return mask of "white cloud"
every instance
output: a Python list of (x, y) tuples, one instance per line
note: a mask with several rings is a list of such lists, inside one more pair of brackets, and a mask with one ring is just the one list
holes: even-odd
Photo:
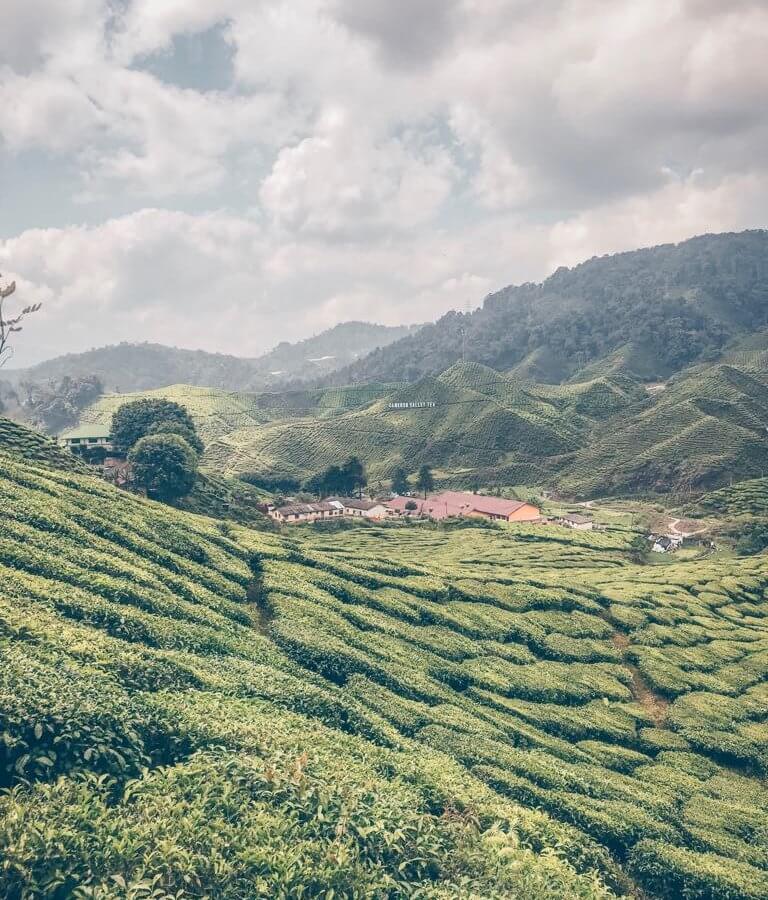
[[(31, 150), (64, 161), (77, 171), (66, 211), (39, 206), (40, 227), (0, 243), (0, 263), (18, 274), (27, 293), (46, 300), (46, 314), (35, 327), (48, 352), (124, 338), (149, 338), (247, 353), (352, 316), (394, 322), (424, 320), (512, 281), (543, 277), (552, 267), (603, 252), (686, 237), (697, 232), (765, 224), (768, 128), (767, 6), (758, 0), (650, 2), (586, 0), (426, 0), (418, 4), (380, 0), (70, 0), (6, 0), (0, 46), (0, 153), (10, 178), (35, 178)], [(149, 53), (174, 53), (174, 36), (201, 33), (214, 27), (232, 49), (232, 83), (221, 90), (188, 90), (143, 70)], [(85, 220), (88, 227), (46, 228), (51, 222)], [(185, 213), (152, 208), (181, 206)]]

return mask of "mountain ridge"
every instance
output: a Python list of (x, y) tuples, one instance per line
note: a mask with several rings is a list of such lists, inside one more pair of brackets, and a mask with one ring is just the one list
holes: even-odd
[(389, 326), (351, 320), (340, 324), (296, 343), (284, 341), (266, 353), (253, 358), (174, 347), (151, 342), (126, 342), (63, 355), (24, 369), (10, 369), (2, 372), (2, 379), (15, 385), (25, 381), (40, 382), (70, 377), (98, 375), (106, 389), (122, 392), (160, 388), (181, 383), (231, 390), (261, 390), (284, 381), (312, 378), (345, 364), (377, 347), (406, 335), (420, 326)]

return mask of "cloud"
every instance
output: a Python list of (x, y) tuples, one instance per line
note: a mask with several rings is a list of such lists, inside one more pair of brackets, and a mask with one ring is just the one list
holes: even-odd
[(339, 112), (329, 111), (314, 136), (280, 152), (270, 173), (262, 183), (260, 198), (263, 206), (277, 224), (292, 231), (314, 234), (337, 235), (356, 240), (382, 231), (409, 229), (432, 220), (450, 193), (455, 172), (450, 156), (439, 147), (409, 146), (408, 141), (393, 138), (377, 145), (358, 125)]
[[(35, 325), (47, 352), (136, 336), (248, 353), (350, 317), (397, 322), (427, 319), (510, 282), (543, 277), (554, 267), (598, 253), (682, 238), (698, 232), (765, 225), (768, 173), (768, 67), (764, 66), (768, 10), (759, 0), (652, 2), (585, 0), (419, 0), (119, 0), (74, 0), (70, 3), (8, 0), (0, 46), (0, 155), (5, 177), (19, 185), (45, 182), (51, 171), (75, 174), (52, 198), (26, 191), (40, 226), (0, 242), (0, 264), (18, 274), (29, 295), (46, 300), (45, 318)], [(206, 78), (213, 49), (227, 62)], [(178, 51), (188, 44), (201, 48), (202, 57)]]
[(396, 65), (423, 66), (449, 49), (460, 25), (460, 0), (425, 0), (415, 3), (410, 0), (338, 0), (331, 8), (334, 17), (352, 31), (372, 41), (386, 60)]

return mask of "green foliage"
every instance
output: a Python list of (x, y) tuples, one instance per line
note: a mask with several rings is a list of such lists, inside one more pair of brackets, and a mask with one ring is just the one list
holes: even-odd
[(394, 472), (392, 476), (391, 489), (394, 494), (401, 495), (407, 495), (410, 490), (410, 485), (407, 471), (402, 467), (398, 467)]
[(181, 434), (194, 449), (201, 451), (202, 445), (196, 435), (194, 423), (186, 409), (180, 404), (164, 399), (142, 399), (122, 404), (113, 415), (111, 430), (113, 443), (118, 450), (127, 453), (142, 438), (150, 434), (165, 432), (171, 427), (176, 434)]
[(197, 468), (197, 455), (191, 446), (181, 437), (175, 434), (158, 433), (148, 435), (139, 439), (129, 452), (128, 459), (132, 466), (132, 477), (135, 483), (145, 488), (149, 496), (161, 500), (173, 500), (189, 494), (195, 483)]
[(24, 381), (21, 386), (25, 394), (25, 404), (29, 419), (48, 433), (55, 433), (76, 424), (83, 409), (97, 400), (103, 392), (102, 383), (95, 375), (80, 377), (65, 376), (58, 382), (37, 383)]
[(434, 478), (431, 467), (425, 464), (420, 467), (418, 474), (417, 483), (418, 490), (423, 492), (426, 499), (427, 493), (434, 489)]
[(367, 484), (367, 476), (364, 467), (358, 457), (349, 457), (343, 465), (332, 465), (322, 472), (312, 476), (304, 483), (304, 490), (321, 498), (333, 495), (351, 496), (361, 491)]

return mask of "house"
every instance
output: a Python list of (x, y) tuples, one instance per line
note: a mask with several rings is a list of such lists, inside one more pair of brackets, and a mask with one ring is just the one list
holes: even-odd
[(588, 517), (578, 514), (568, 514), (556, 520), (557, 522), (565, 527), (568, 527), (577, 530), (585, 531), (594, 529), (594, 521)]
[(653, 544), (651, 548), (653, 552), (664, 553), (669, 552), (677, 548), (676, 546), (670, 537), (666, 536), (655, 536)]
[(118, 487), (126, 487), (132, 482), (132, 472), (133, 468), (131, 463), (121, 457), (108, 456), (104, 459), (103, 468), (103, 478)]
[[(541, 514), (538, 508), (527, 502), (487, 496), (468, 492), (446, 491), (432, 495), (425, 500), (398, 496), (384, 504), (397, 515), (412, 515), (439, 519), (468, 516), (513, 522), (537, 522), (541, 520)], [(406, 505), (414, 505), (416, 509), (406, 509)]]
[(85, 425), (63, 433), (58, 438), (59, 444), (65, 447), (75, 454), (82, 455), (87, 451), (99, 448), (107, 452), (111, 452), (113, 447), (110, 427), (105, 425)]
[(329, 497), (327, 502), (341, 510), (343, 515), (373, 519), (381, 519), (393, 514), (382, 501), (374, 500), (345, 497)]
[(338, 517), (343, 515), (343, 510), (327, 502), (319, 503), (295, 503), (272, 509), (268, 515), (274, 520), (281, 523), (290, 524), (307, 521), (313, 521)]

